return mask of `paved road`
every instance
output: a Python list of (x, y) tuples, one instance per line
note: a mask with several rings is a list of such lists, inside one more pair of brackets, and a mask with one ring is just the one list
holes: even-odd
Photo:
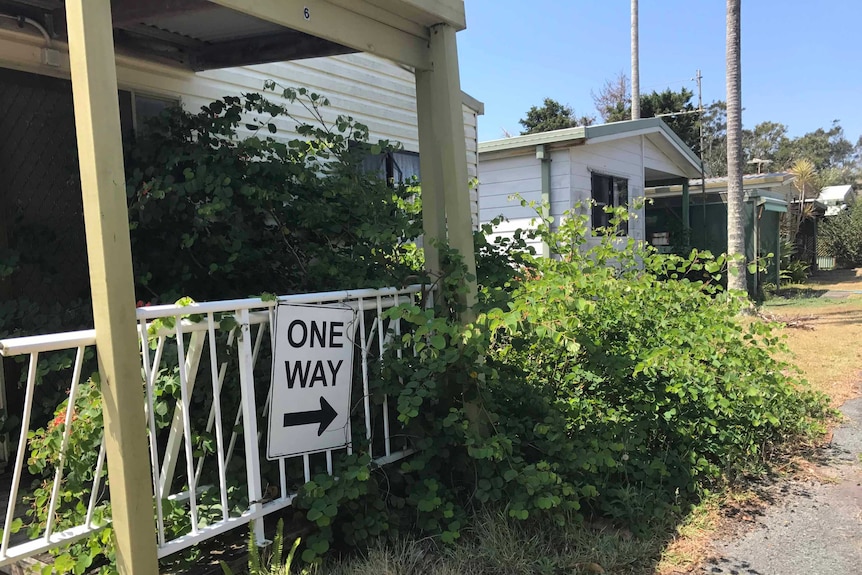
[(716, 543), (716, 556), (701, 568), (702, 574), (763, 575), (862, 574), (862, 397), (848, 402), (841, 408), (847, 419), (841, 427), (835, 431), (831, 447), (826, 454), (826, 461), (835, 482), (794, 481), (780, 487), (784, 494), (758, 518), (754, 528), (734, 538)]

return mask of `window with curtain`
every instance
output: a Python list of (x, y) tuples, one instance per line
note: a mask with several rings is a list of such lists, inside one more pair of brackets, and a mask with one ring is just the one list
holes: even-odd
[(405, 151), (391, 151), (384, 154), (370, 155), (363, 160), (363, 166), (368, 172), (376, 173), (383, 179), (392, 185), (398, 185), (409, 183), (413, 178), (420, 179), (420, 167), (419, 154)]

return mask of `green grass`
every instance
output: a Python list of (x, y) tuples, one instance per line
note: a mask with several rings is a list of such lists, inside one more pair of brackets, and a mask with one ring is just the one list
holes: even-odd
[(763, 307), (770, 308), (815, 307), (841, 305), (851, 303), (862, 303), (862, 295), (852, 293), (848, 293), (848, 297), (842, 298), (824, 297), (828, 289), (822, 287), (806, 286), (790, 286), (792, 287), (782, 289), (781, 293), (772, 295), (763, 303)]

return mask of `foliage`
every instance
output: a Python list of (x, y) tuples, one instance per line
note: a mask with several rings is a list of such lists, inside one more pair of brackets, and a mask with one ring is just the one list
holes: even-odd
[[(796, 137), (790, 137), (788, 126), (780, 122), (764, 121), (743, 130), (742, 135), (743, 157), (746, 166), (753, 168), (750, 162), (756, 159), (766, 161), (763, 172), (771, 172), (789, 170), (797, 160), (810, 160), (819, 174), (815, 185), (820, 187), (852, 181), (855, 174), (859, 174), (862, 167), (859, 163), (862, 147), (858, 143), (854, 146), (845, 136), (843, 129), (836, 120), (829, 129), (820, 128)], [(705, 155), (704, 160), (710, 174), (718, 177), (727, 175), (726, 146), (726, 102), (716, 101), (706, 107), (704, 122)]]
[[(27, 463), (29, 472), (38, 479), (29, 500), (30, 506), (26, 514), (32, 519), (27, 528), (32, 538), (44, 531), (49, 517), (49, 503), (52, 496), (53, 471), (61, 460), (61, 444), (68, 420), (71, 429), (64, 459), (64, 477), (59, 489), (57, 503), (52, 519), (54, 531), (58, 531), (85, 523), (102, 435), (102, 413), (98, 373), (80, 384), (70, 416), (68, 400), (60, 404), (47, 426), (29, 432), (30, 454)], [(84, 542), (73, 544), (68, 550), (55, 550), (54, 564), (47, 569), (52, 573), (84, 573), (99, 565), (99, 573), (108, 573), (114, 556), (112, 527), (107, 526)], [(110, 515), (110, 502), (105, 498), (99, 498), (93, 512), (93, 524), (103, 526)], [(103, 466), (101, 481), (103, 488), (107, 485), (106, 472)]]
[(804, 158), (812, 162), (817, 170), (844, 166), (851, 158), (853, 151), (853, 144), (845, 138), (843, 129), (836, 119), (829, 129), (820, 128), (796, 138), (781, 142), (781, 146), (776, 153), (776, 160), (780, 167), (789, 167), (794, 161)]
[(862, 266), (862, 201), (856, 201), (853, 205), (834, 216), (830, 217), (820, 224), (818, 241), (824, 250), (830, 255), (836, 257), (840, 265), (851, 267)]
[(782, 286), (787, 285), (791, 285), (804, 283), (808, 278), (810, 274), (810, 263), (796, 259), (796, 244), (785, 240), (781, 242), (779, 256), (780, 254), (780, 278)]
[[(269, 292), (309, 291), (418, 281), (422, 255), (412, 241), (421, 231), (419, 188), (393, 187), (365, 169), (362, 159), (397, 148), (385, 142), (367, 143), (367, 128), (341, 116), (330, 126), (323, 121), (326, 99), (302, 89), (286, 89), (280, 94), (288, 103), (302, 106), (317, 119), (318, 126), (299, 124), (294, 129), (306, 139), (284, 143), (258, 134), (278, 132), (274, 123), (293, 118), (286, 106), (273, 104), (258, 94), (223, 98), (194, 115), (175, 108), (152, 121), (140, 138), (130, 160), (129, 199), (139, 298), (172, 301), (180, 294), (192, 293), (197, 297), (245, 297), (265, 290), (264, 299), (273, 297)], [(89, 384), (78, 397), (69, 454), (76, 462), (63, 481), (63, 501), (78, 503), (57, 507), (58, 527), (81, 524), (92, 478), (84, 472), (94, 470), (102, 417), (81, 419), (99, 406), (97, 386)], [(154, 321), (149, 330), (152, 348), (158, 333), (168, 334), (163, 362), (154, 380), (155, 441), (164, 442), (172, 408), (181, 396), (173, 317)], [(31, 435), (30, 467), (37, 480), (31, 515), (31, 531), (44, 524), (62, 432), (51, 422)], [(85, 560), (105, 571), (112, 570), (113, 544), (109, 527), (96, 536), (58, 553), (53, 568), (58, 572), (79, 571)], [(169, 538), (188, 531), (191, 519), (186, 502), (165, 499), (162, 503), (166, 533)], [(204, 490), (197, 499), (199, 525), (207, 524), (223, 514), (217, 490)], [(236, 515), (248, 501), (238, 477), (228, 476), (229, 512)], [(205, 391), (192, 397), (193, 430), (206, 428), (208, 395)], [(50, 353), (39, 365), (47, 375), (68, 371), (72, 357)], [(194, 456), (215, 451), (214, 433), (193, 433)], [(239, 391), (222, 394), (223, 410), (236, 410), (239, 400)], [(235, 377), (236, 362), (229, 362), (226, 378)], [(217, 482), (206, 468), (200, 481)], [(253, 135), (240, 139), (238, 131), (243, 127)], [(180, 306), (194, 301), (188, 296), (176, 300)], [(232, 317), (217, 318), (225, 329)], [(97, 519), (108, 502), (100, 499)], [(191, 313), (182, 317), (198, 322), (201, 318)], [(59, 400), (47, 395), (53, 409)], [(264, 406), (266, 389), (257, 403)], [(65, 403), (54, 414), (65, 413)]]
[[(698, 122), (699, 118), (696, 109), (691, 100), (694, 94), (686, 88), (682, 88), (678, 91), (670, 89), (643, 94), (640, 96), (641, 118), (648, 118), (657, 116), (661, 114), (678, 114), (662, 117), (663, 121), (696, 153), (700, 150), (700, 146)], [(621, 100), (612, 105), (610, 102), (604, 104), (604, 111), (600, 110), (605, 121), (614, 122), (630, 120), (632, 115), (630, 101)], [(616, 93), (620, 94), (617, 87)]]
[(579, 126), (588, 126), (594, 123), (595, 118), (591, 116), (585, 116), (577, 117), (574, 111), (570, 106), (562, 104), (552, 98), (545, 98), (542, 107), (532, 106), (524, 118), (518, 121), (524, 127), (522, 134), (531, 134)]
[[(284, 557), (284, 519), (279, 519), (273, 541), (266, 553), (261, 554), (256, 542), (254, 532), (254, 523), (250, 523), (248, 546), (248, 575), (290, 575), (301, 539), (297, 538), (293, 543), (286, 557)], [(233, 575), (233, 571), (223, 560), (220, 564), (224, 575)], [(301, 574), (307, 574), (308, 570), (302, 569)]]
[(727, 133), (726, 102), (722, 101), (715, 101), (705, 107), (702, 120), (704, 134), (703, 159), (705, 171), (711, 176), (718, 177), (727, 176), (727, 143), (726, 139)]
[[(502, 279), (507, 286), (486, 298), (475, 323), (463, 327), (448, 314), (405, 304), (390, 311), (387, 317), (402, 324), (403, 337), (389, 348), (375, 397), (388, 393), (400, 423), (419, 451), (397, 469), (383, 468), (365, 474), (350, 466), (337, 472), (338, 482), (324, 475), (304, 488), (298, 504), (318, 527), (302, 557), (317, 561), (320, 551), (342, 542), (360, 544), (375, 531), (418, 531), (451, 543), (461, 538), (474, 508), (503, 509), (508, 518), (566, 524), (585, 511), (615, 518), (639, 530), (692, 503), (727, 480), (767, 469), (776, 450), (791, 441), (817, 433), (827, 408), (824, 398), (805, 390), (803, 383), (785, 374), (790, 367), (774, 358), (783, 348), (770, 326), (756, 321), (745, 327), (736, 319), (743, 302), (722, 292), (719, 283), (726, 259), (696, 252), (687, 257), (665, 256), (607, 235), (599, 246), (584, 251), (586, 216), (569, 214), (552, 232), (548, 221), (537, 230), (557, 259), (523, 259), (511, 275), (491, 266), (487, 277)], [(486, 426), (473, 426), (465, 408), (470, 402), (480, 403)], [(456, 285), (460, 272), (456, 259), (444, 290)], [(514, 251), (504, 244), (497, 256), (511, 264)], [(389, 507), (370, 506), (371, 496), (384, 498)], [(703, 273), (707, 279), (694, 281), (685, 277)]]
[[(693, 251), (689, 256), (666, 256), (613, 234), (596, 234), (600, 244), (586, 250), (587, 215), (579, 210), (556, 222), (541, 220), (536, 233), (556, 257), (536, 259), (525, 244), (533, 232), (477, 242), (482, 294), (473, 324), (458, 322), (457, 294), (468, 278), (458, 255), (439, 245), (448, 271), (439, 281), (438, 309), (403, 304), (386, 312), (390, 330), (398, 323), (403, 337), (393, 338), (373, 380), (372, 398), (380, 405), (384, 395), (417, 452), (398, 466), (376, 467), (362, 450), (335, 462), (334, 475), (320, 474), (301, 487), (295, 503), (315, 530), (304, 542), (301, 559), (314, 563), (336, 546), (362, 546), (387, 533), (418, 532), (451, 544), (462, 537), (476, 508), (497, 508), (514, 521), (536, 520), (562, 526), (585, 513), (607, 515), (641, 530), (671, 511), (689, 505), (723, 482), (768, 468), (774, 450), (817, 432), (826, 404), (787, 374), (788, 366), (774, 358), (782, 346), (768, 325), (755, 322), (745, 327), (735, 319), (743, 302), (719, 288), (727, 259)], [(363, 130), (347, 119), (332, 131), (301, 128), (312, 140), (284, 145), (265, 137), (238, 142), (234, 136), (244, 113), (279, 115), (287, 112), (256, 97), (226, 98), (196, 117), (172, 111), (154, 127), (169, 143), (162, 152), (156, 135), (141, 153), (151, 167), (136, 171), (129, 188), (137, 231), (147, 230), (153, 245), (139, 243), (145, 287), (160, 297), (188, 288), (197, 297), (208, 297), (208, 288), (243, 295), (261, 290), (280, 291), (343, 281), (355, 287), (367, 279), (397, 283), (417, 268), (406, 240), (417, 224), (412, 192), (392, 189), (362, 174), (349, 140), (363, 137)], [(35, 432), (31, 464), (34, 474), (44, 475), (58, 449), (57, 432), (51, 427)], [(169, 422), (164, 404), (179, 395), (176, 364), (157, 375), (155, 408), (160, 428)], [(168, 527), (188, 525), (188, 513), (181, 504), (166, 509)], [(379, 221), (362, 211), (366, 200), (394, 221)], [(190, 228), (171, 228), (175, 210), (194, 222)], [(206, 450), (209, 437), (192, 437), (196, 450)], [(613, 230), (626, 212), (613, 209)], [(269, 119), (248, 124), (271, 131)], [(299, 261), (305, 263), (298, 280), (291, 277)], [(44, 521), (44, 499), (33, 517)], [(91, 542), (106, 554), (109, 541)], [(311, 207), (330, 215), (321, 220)], [(199, 505), (206, 522), (207, 503)]]
[[(816, 198), (819, 193), (818, 179), (819, 175), (814, 165), (810, 160), (804, 158), (795, 161), (788, 171), (794, 176), (793, 185), (794, 191), (787, 200), (790, 204), (790, 211), (782, 215), (782, 236), (788, 240), (790, 244), (795, 247), (798, 234), (804, 220), (816, 217), (813, 204), (809, 200)], [(794, 205), (794, 201), (799, 202)]]
[(625, 73), (621, 71), (613, 78), (605, 81), (604, 85), (598, 93), (590, 92), (596, 109), (604, 122), (609, 122), (616, 121), (612, 118), (619, 118), (625, 115), (627, 108), (629, 112), (628, 118), (631, 118), (631, 85), (629, 80)]
[[(314, 125), (296, 121), (287, 105), (273, 103), (260, 94), (221, 98), (193, 114), (174, 108), (149, 122), (130, 156), (128, 186), (132, 240), (139, 300), (170, 301), (187, 294), (199, 300), (245, 296), (264, 290), (277, 293), (388, 285), (416, 272), (414, 238), (421, 233), (420, 205), (413, 190), (403, 186), (392, 188), (377, 175), (363, 170), (364, 158), (396, 148), (386, 141), (368, 145), (368, 129), (348, 117), (339, 116), (331, 126), (320, 112), (329, 101), (304, 89), (287, 88), (278, 94), (291, 105), (302, 105), (316, 121)], [(303, 138), (285, 142), (272, 136), (286, 120), (297, 122), (295, 129)], [(238, 138), (240, 128), (250, 131), (249, 137)]]

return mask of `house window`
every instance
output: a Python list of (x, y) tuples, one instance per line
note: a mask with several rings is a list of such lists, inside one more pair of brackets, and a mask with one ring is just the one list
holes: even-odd
[(419, 154), (411, 152), (399, 151), (390, 151), (382, 154), (367, 156), (362, 163), (365, 170), (371, 173), (376, 173), (387, 182), (394, 186), (410, 183), (413, 178), (420, 179), (420, 169)]
[(119, 102), (122, 134), (124, 143), (130, 145), (134, 143), (136, 134), (140, 131), (146, 121), (158, 115), (164, 110), (171, 107), (180, 106), (179, 98), (159, 97), (149, 96), (126, 90), (119, 90)]
[[(627, 207), (628, 201), (628, 183), (627, 179), (612, 176), (593, 173), (591, 180), (591, 196), (593, 204), (591, 215), (591, 228), (594, 232), (600, 228), (608, 228), (613, 215), (606, 212), (605, 208)], [(616, 234), (624, 236), (628, 234), (628, 222), (624, 221), (617, 225)]]
[(149, 119), (157, 116), (166, 109), (179, 106), (181, 102), (177, 99), (162, 97), (155, 97), (132, 92), (135, 123), (136, 130), (140, 130), (141, 126)]

